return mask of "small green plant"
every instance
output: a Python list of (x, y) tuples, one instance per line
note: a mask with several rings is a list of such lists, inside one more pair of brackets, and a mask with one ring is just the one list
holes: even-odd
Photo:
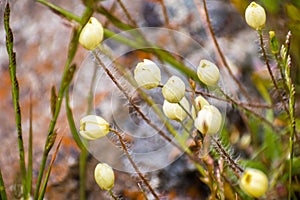
[[(18, 142), (19, 159), (22, 183), (21, 193), (23, 199), (44, 199), (52, 167), (63, 138), (57, 139), (57, 132), (55, 128), (64, 99), (70, 130), (81, 152), (79, 160), (79, 199), (86, 200), (85, 176), (90, 172), (86, 170), (89, 147), (105, 138), (126, 156), (126, 160), (142, 182), (140, 191), (145, 199), (163, 199), (163, 193), (149, 180), (145, 169), (133, 152), (134, 137), (142, 138), (133, 128), (132, 133), (119, 127), (116, 119), (95, 115), (93, 108), (93, 90), (96, 83), (96, 70), (101, 70), (122, 96), (130, 107), (129, 115), (137, 116), (137, 126), (141, 122), (145, 124), (146, 138), (155, 135), (160, 139), (157, 143), (162, 140), (165, 146), (169, 145), (178, 152), (173, 161), (180, 156), (186, 157), (199, 174), (199, 178), (209, 189), (208, 199), (268, 199), (273, 198), (296, 199), (300, 192), (299, 187), (299, 117), (296, 113), (297, 99), (299, 84), (292, 76), (292, 72), (298, 63), (294, 64), (291, 54), (292, 32), (288, 32), (282, 45), (275, 32), (270, 30), (267, 44), (266, 34), (268, 14), (262, 6), (254, 1), (244, 9), (245, 22), (257, 32), (262, 55), (263, 64), (268, 74), (252, 73), (252, 83), (258, 94), (250, 95), (246, 85), (236, 77), (219, 44), (212, 27), (206, 1), (194, 1), (201, 20), (206, 23), (204, 29), (211, 37), (216, 51), (215, 60), (208, 57), (200, 58), (192, 67), (180, 53), (181, 46), (177, 43), (175, 30), (170, 29), (169, 18), (164, 1), (157, 1), (162, 8), (167, 32), (178, 51), (169, 51), (166, 44), (162, 45), (150, 39), (121, 0), (116, 1), (127, 20), (123, 20), (103, 6), (102, 1), (84, 0), (85, 9), (81, 17), (45, 0), (37, 1), (74, 24), (65, 65), (58, 91), (53, 86), (51, 93), (51, 119), (37, 178), (33, 186), (32, 163), (32, 112), (30, 112), (30, 134), (27, 152), (24, 148), (21, 121), (21, 108), (19, 104), (19, 85), (17, 77), (16, 55), (13, 49), (13, 33), (10, 27), (10, 7), (8, 2), (4, 14), (4, 24), (10, 76), (12, 85), (12, 94)], [(70, 87), (77, 69), (73, 62), (79, 45), (90, 51), (96, 68), (91, 74), (91, 84), (87, 103), (89, 108), (79, 122), (75, 119), (70, 104)], [(120, 199), (114, 187), (117, 184), (113, 165), (104, 164), (105, 160), (99, 160), (94, 172), (95, 183), (103, 190), (108, 192), (111, 198)], [(134, 58), (134, 68), (119, 61), (107, 44), (105, 38), (134, 49), (134, 51), (143, 52), (143, 56)], [(226, 110), (230, 107), (234, 109), (243, 123), (244, 132), (235, 130), (237, 126), (226, 119)], [(0, 167), (0, 195), (3, 200), (7, 199), (7, 191)], [(119, 31), (126, 32), (118, 34), (106, 24), (93, 17), (96, 13), (100, 14)], [(230, 92), (224, 80), (229, 80), (237, 88), (238, 94)], [(283, 185), (288, 194), (282, 195), (276, 190), (279, 185)], [(49, 154), (56, 143), (56, 148), (49, 164)], [(158, 29), (146, 29), (155, 32), (163, 31)], [(272, 99), (272, 92), (276, 94), (277, 100)], [(110, 149), (106, 148), (104, 153), (111, 154)], [(150, 158), (153, 164), (157, 161)], [(237, 158), (234, 154), (242, 154)]]

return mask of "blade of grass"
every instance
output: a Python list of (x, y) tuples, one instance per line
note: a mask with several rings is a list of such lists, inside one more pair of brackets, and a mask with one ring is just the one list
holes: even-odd
[(0, 170), (0, 194), (1, 200), (7, 200), (7, 197), (5, 187), (4, 181), (2, 176), (1, 167)]
[(43, 0), (38, 0), (36, 1), (48, 7), (54, 12), (57, 14), (58, 14), (65, 17), (67, 19), (71, 21), (72, 20), (74, 20), (80, 23), (81, 22), (81, 18), (80, 17), (75, 15), (70, 12), (55, 5), (47, 1)]
[(33, 134), (32, 127), (32, 97), (30, 93), (29, 115), (29, 130), (28, 147), (28, 157), (27, 174), (27, 182), (28, 194), (31, 194), (32, 184), (32, 174), (33, 166), (32, 168), (33, 161), (32, 157), (33, 153), (32, 138), (32, 132)]
[(41, 192), (39, 196), (38, 200), (40, 200), (44, 199), (44, 197), (47, 185), (50, 175), (52, 167), (56, 158), (56, 156), (61, 145), (61, 144), (63, 137), (63, 135), (59, 140), (58, 144), (52, 157), (50, 164), (46, 173), (45, 178), (43, 184), (41, 188)]
[(4, 23), (6, 35), (6, 45), (7, 51), (9, 58), (9, 66), (10, 76), (12, 84), (12, 95), (15, 114), (16, 127), (17, 131), (18, 138), (19, 158), (20, 168), (22, 177), (23, 197), (25, 199), (27, 199), (28, 194), (26, 178), (25, 154), (24, 149), (23, 138), (22, 133), (21, 114), (21, 110), (19, 102), (19, 86), (18, 81), (16, 75), (16, 55), (14, 51), (13, 50), (13, 35), (12, 30), (11, 30), (9, 21), (10, 15), (10, 10), (9, 3), (7, 3), (6, 6), (4, 16)]
[[(62, 77), (60, 88), (58, 94), (57, 102), (55, 107), (55, 111), (49, 126), (48, 132), (48, 136), (45, 143), (45, 151), (44, 151), (40, 168), (37, 182), (36, 186), (36, 190), (34, 194), (34, 200), (37, 200), (39, 192), (40, 185), (42, 180), (49, 151), (46, 150), (46, 148), (49, 142), (49, 136), (51, 136), (54, 132), (54, 130), (58, 116), (60, 112), (61, 106), (65, 91), (70, 83), (73, 77), (75, 70), (75, 65), (72, 69), (72, 65), (70, 68), (71, 62), (72, 62), (78, 47), (78, 40), (80, 32), (82, 28), (81, 26), (79, 29), (75, 28), (74, 27), (73, 32), (69, 46), (68, 55), (64, 70)], [(82, 24), (86, 23), (93, 12), (90, 8), (86, 8), (82, 17), (79, 20), (76, 16), (70, 15), (67, 16), (72, 17), (73, 17), (73, 19)], [(61, 12), (61, 13), (64, 17), (66, 13)], [(59, 13), (60, 13), (60, 9), (55, 10)], [(46, 5), (49, 6), (51, 5)]]
[(73, 115), (71, 108), (69, 104), (69, 92), (66, 92), (65, 97), (66, 109), (67, 117), (70, 129), (73, 137), (76, 143), (81, 150), (80, 154), (79, 167), (79, 171), (80, 191), (80, 200), (84, 200), (86, 196), (85, 189), (85, 184), (86, 164), (86, 160), (88, 153), (85, 147), (78, 134), (74, 120)]

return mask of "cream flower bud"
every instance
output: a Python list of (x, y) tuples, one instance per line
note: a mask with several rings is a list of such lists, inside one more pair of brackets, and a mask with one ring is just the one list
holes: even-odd
[(220, 112), (215, 106), (211, 105), (204, 105), (204, 106), (198, 113), (197, 117), (194, 122), (194, 125), (201, 133), (206, 134), (213, 134), (217, 133), (220, 129), (222, 122), (222, 116)]
[(98, 163), (94, 171), (94, 177), (96, 182), (99, 186), (101, 189), (106, 190), (110, 190), (113, 188), (115, 179), (113, 170), (108, 164), (102, 163)]
[(209, 86), (213, 86), (216, 85), (219, 80), (220, 76), (220, 73), (218, 67), (213, 63), (207, 60), (203, 59), (204, 60), (201, 60), (199, 65), (197, 69), (197, 74), (199, 79), (205, 84)]
[(87, 23), (83, 28), (81, 31), (79, 38), (79, 43), (85, 48), (89, 50), (92, 50), (96, 48), (100, 43), (103, 39), (103, 28), (101, 24), (96, 18), (92, 17), (91, 17)]
[(138, 86), (143, 87), (146, 89), (150, 89), (154, 88), (158, 86), (161, 80), (161, 73), (159, 67), (153, 62), (149, 60), (145, 59), (144, 60), (144, 61), (138, 63), (134, 71), (134, 78), (136, 81), (138, 85)]
[(264, 8), (258, 4), (254, 2), (251, 2), (249, 6), (246, 9), (245, 13), (245, 17), (247, 24), (251, 27), (256, 30), (260, 30), (265, 26), (266, 20), (266, 14)]
[(90, 140), (95, 140), (105, 136), (109, 131), (110, 128), (109, 123), (102, 118), (98, 116), (94, 115), (90, 115), (83, 117), (80, 121), (80, 135), (84, 138)]
[(192, 115), (194, 119), (196, 118), (196, 114), (206, 105), (209, 105), (209, 102), (202, 96), (200, 95), (196, 97), (194, 101), (195, 102), (195, 106), (196, 107), (192, 106)]
[(170, 119), (178, 121), (183, 121), (187, 116), (186, 110), (187, 111), (189, 111), (189, 103), (188, 101), (184, 96), (181, 101), (178, 103), (171, 103), (165, 100), (164, 99), (163, 107), (163, 111), (166, 116)]
[(185, 93), (185, 85), (183, 81), (178, 77), (176, 76), (172, 76), (172, 78), (171, 76), (165, 85), (164, 85), (162, 89), (162, 93), (164, 97), (168, 102), (173, 103), (177, 103), (184, 97)]
[(257, 169), (250, 168), (246, 168), (242, 176), (240, 178), (239, 184), (241, 189), (247, 194), (250, 196), (258, 198), (259, 197), (265, 194), (268, 188), (268, 179), (266, 175), (261, 171)]

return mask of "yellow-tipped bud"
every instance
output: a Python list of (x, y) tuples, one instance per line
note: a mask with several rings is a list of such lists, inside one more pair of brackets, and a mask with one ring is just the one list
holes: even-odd
[(153, 62), (149, 60), (145, 59), (144, 60), (144, 61), (138, 63), (134, 71), (134, 78), (139, 86), (144, 88), (146, 89), (150, 89), (154, 88), (158, 86), (161, 80), (161, 73), (159, 67)]
[(108, 164), (102, 163), (98, 163), (94, 171), (94, 177), (96, 182), (99, 186), (101, 189), (106, 190), (110, 190), (113, 188), (115, 179), (113, 170)]
[(250, 196), (258, 198), (259, 197), (265, 194), (268, 188), (268, 179), (266, 175), (261, 171), (257, 169), (250, 168), (246, 168), (242, 176), (240, 178), (239, 184), (241, 189), (247, 194)]
[(211, 105), (204, 105), (204, 106), (198, 113), (197, 117), (194, 122), (194, 126), (203, 134), (214, 134), (218, 132), (220, 130), (222, 122), (222, 116), (220, 112), (215, 106)]
[(109, 131), (110, 127), (109, 123), (102, 118), (98, 116), (94, 115), (90, 115), (83, 117), (80, 121), (80, 135), (84, 138), (90, 140), (95, 140), (105, 136)]
[(209, 61), (204, 59), (205, 60), (201, 60), (199, 65), (197, 69), (197, 74), (199, 79), (205, 84), (209, 86), (213, 86), (217, 84), (219, 80), (220, 76), (220, 73), (218, 67), (213, 63)]
[[(163, 107), (163, 111), (166, 116), (170, 119), (178, 121), (183, 121), (187, 116), (186, 110), (187, 111), (189, 111), (189, 103), (185, 97), (183, 97), (181, 101), (178, 103), (171, 103), (165, 100), (164, 99)], [(179, 104), (180, 102), (180, 106)]]
[(162, 89), (162, 93), (164, 97), (168, 102), (173, 103), (177, 103), (184, 97), (185, 93), (185, 85), (183, 81), (178, 77), (176, 76), (172, 76), (172, 78), (171, 76), (165, 85), (164, 85)]
[(81, 31), (79, 38), (79, 43), (85, 48), (89, 50), (92, 50), (96, 48), (100, 43), (103, 39), (103, 28), (101, 24), (96, 18), (92, 17), (91, 17), (87, 23), (83, 28)]
[(260, 30), (263, 28), (264, 28), (266, 21), (266, 14), (264, 8), (258, 4), (254, 2), (251, 2), (249, 6), (246, 9), (245, 13), (245, 17), (247, 24), (251, 27), (256, 30)]

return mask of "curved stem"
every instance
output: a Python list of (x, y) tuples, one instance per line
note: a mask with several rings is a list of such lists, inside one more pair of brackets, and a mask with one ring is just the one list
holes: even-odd
[[(249, 97), (248, 93), (237, 78), (234, 75), (226, 60), (226, 59), (222, 51), (216, 38), (213, 30), (208, 12), (207, 6), (206, 4), (206, 0), (202, 0), (203, 2), (204, 14), (206, 19), (204, 20), (207, 22), (207, 26), (209, 34), (210, 34), (216, 49), (219, 57), (229, 74), (237, 85), (238, 86), (240, 90), (247, 99), (250, 100), (250, 95)], [(200, 4), (197, 0), (194, 0), (195, 3), (200, 16), (202, 16), (202, 12)]]
[(134, 161), (130, 155), (127, 148), (126, 144), (125, 144), (121, 135), (117, 130), (111, 129), (109, 130), (114, 133), (118, 136), (118, 137), (122, 147), (129, 161), (138, 175), (142, 180), (152, 194), (155, 198), (155, 199), (159, 200), (159, 198), (158, 196), (152, 187), (149, 183), (148, 181), (143, 175)]

